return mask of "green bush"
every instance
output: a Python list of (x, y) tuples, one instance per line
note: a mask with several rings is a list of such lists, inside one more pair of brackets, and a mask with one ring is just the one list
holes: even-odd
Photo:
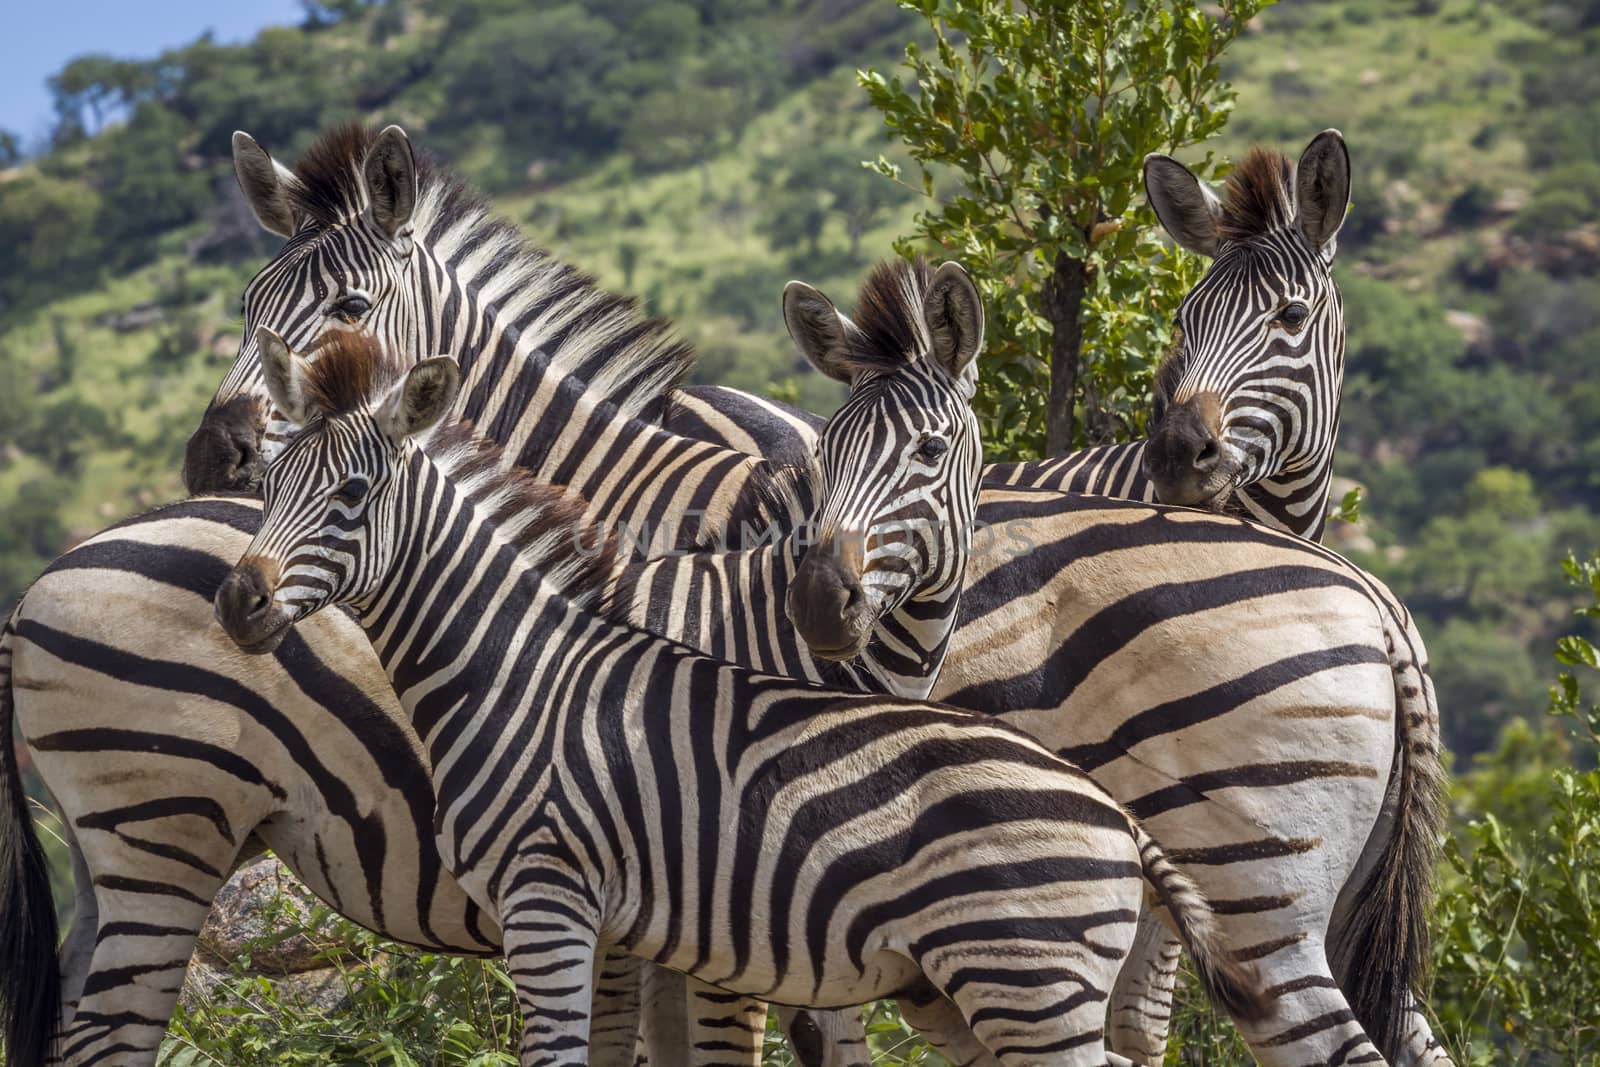
[(1540, 192), (1518, 214), (1513, 225), (1514, 232), (1524, 237), (1541, 238), (1560, 235), (1587, 221), (1593, 214), (1587, 199), (1581, 192), (1565, 189), (1553, 189)]
[[(1600, 759), (1600, 707), (1585, 700), (1580, 689), (1580, 674), (1592, 681), (1600, 662), (1600, 650), (1582, 636), (1569, 636), (1559, 641), (1557, 656), (1575, 672), (1562, 674), (1551, 691), (1550, 712), (1570, 727), (1582, 756), (1578, 766), (1558, 766), (1548, 773), (1536, 765), (1525, 772), (1533, 777), (1524, 804), (1502, 810), (1498, 791), (1483, 809), (1473, 811), (1464, 833), (1446, 844), (1449, 875), (1436, 912), (1437, 976), (1433, 1006), (1459, 1064), (1595, 1064), (1600, 1056), (1600, 896)], [(1581, 562), (1569, 557), (1564, 566), (1570, 582), (1585, 589), (1591, 600), (1578, 614), (1600, 619), (1600, 555)]]
[(275, 912), (279, 931), (255, 944), (256, 948), (298, 935), (313, 938), (323, 959), (339, 973), (332, 1004), (314, 1002), (298, 991), (293, 981), (250, 974), (248, 951), (209, 993), (178, 1009), (161, 1050), (159, 1067), (193, 1067), (212, 1064), (381, 1064), (390, 1067), (516, 1067), (521, 1027), (512, 984), (498, 962), (439, 956), (391, 944), (316, 907), (304, 919), (284, 900)]

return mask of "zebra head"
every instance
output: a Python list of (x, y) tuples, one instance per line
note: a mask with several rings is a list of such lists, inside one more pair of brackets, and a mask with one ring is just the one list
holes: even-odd
[(791, 282), (784, 293), (784, 314), (791, 338), (819, 371), (850, 386), (850, 396), (824, 427), (817, 448), (819, 490), (812, 531), (814, 541), (801, 561), (787, 594), (788, 617), (816, 656), (832, 660), (851, 660), (864, 650), (880, 620), (906, 606), (907, 625), (947, 629), (969, 552), (982, 460), (980, 433), (972, 405), (985, 320), (981, 298), (963, 267), (948, 262), (935, 271), (922, 262), (881, 265), (863, 285), (856, 322), (842, 315), (824, 295), (803, 283)]
[(282, 409), (268, 404), (257, 328), (266, 325), (295, 351), (316, 351), (324, 335), (360, 328), (378, 337), (392, 351), (423, 351), (416, 272), (427, 269), (413, 239), (413, 215), (418, 203), (418, 164), (404, 131), (391, 125), (375, 137), (355, 125), (341, 127), (320, 138), (293, 171), (277, 162), (246, 132), (233, 134), (234, 168), (239, 187), (262, 227), (288, 241), (246, 287), (243, 303), (245, 333), (240, 351), (185, 451), (183, 477), (190, 492), (254, 491), (267, 462), (286, 442), (295, 425)]
[(398, 538), (394, 535), (404, 504), (398, 475), (415, 449), (413, 437), (436, 424), (450, 409), (460, 385), (457, 364), (446, 356), (423, 360), (402, 373), (379, 357), (382, 350), (365, 335), (341, 334), (325, 342), (315, 361), (291, 352), (281, 337), (263, 326), (256, 337), (265, 382), (274, 407), (305, 428), (265, 470), (263, 521), (247, 552), (220, 587), (214, 599), (215, 616), (232, 639), (247, 653), (271, 653), (297, 621), (333, 603), (359, 603), (391, 568)]
[(1144, 452), (1144, 469), (1162, 503), (1220, 507), (1245, 485), (1245, 507), (1301, 516), (1325, 507), (1338, 419), (1345, 336), (1340, 296), (1330, 269), (1349, 199), (1351, 164), (1339, 131), (1326, 130), (1311, 141), (1296, 165), (1279, 153), (1255, 148), (1228, 178), (1225, 200), (1216, 198), (1183, 164), (1161, 154), (1146, 157), (1144, 173), (1148, 198), (1165, 229), (1180, 246), (1213, 260), (1202, 280), (1185, 296), (1178, 313), (1179, 345), (1156, 372), (1154, 426)]

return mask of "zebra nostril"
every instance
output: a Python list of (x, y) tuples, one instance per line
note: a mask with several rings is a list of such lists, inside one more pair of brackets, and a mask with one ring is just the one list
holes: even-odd
[(266, 613), (270, 606), (270, 598), (263, 593), (259, 593), (248, 602), (248, 616), (254, 618)]
[(1220, 459), (1220, 450), (1215, 438), (1208, 438), (1202, 445), (1196, 454), (1193, 463), (1194, 468), (1201, 471), (1208, 471), (1216, 467)]
[(858, 609), (864, 601), (864, 594), (859, 584), (852, 583), (844, 589), (844, 607), (846, 611)]

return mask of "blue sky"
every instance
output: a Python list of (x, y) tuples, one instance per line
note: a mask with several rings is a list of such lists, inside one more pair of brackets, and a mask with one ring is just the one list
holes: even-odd
[(220, 42), (246, 41), (265, 25), (300, 23), (304, 12), (298, 0), (29, 0), (8, 3), (0, 36), (0, 126), (19, 134), (29, 146), (46, 133), (54, 116), (45, 80), (76, 55), (99, 51), (126, 58), (150, 58), (169, 47), (187, 43), (210, 28)]

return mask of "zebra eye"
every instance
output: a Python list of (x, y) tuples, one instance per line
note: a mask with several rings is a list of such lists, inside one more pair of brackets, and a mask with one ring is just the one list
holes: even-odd
[(367, 481), (361, 478), (351, 478), (340, 485), (333, 493), (334, 500), (347, 505), (354, 505), (360, 503), (367, 493), (369, 487)]
[(922, 442), (917, 453), (924, 459), (930, 461), (936, 460), (947, 452), (949, 445), (943, 437), (931, 436)]
[(371, 310), (371, 301), (366, 297), (357, 293), (349, 293), (339, 298), (333, 305), (333, 311), (337, 314), (348, 319), (355, 319), (361, 317)]
[(1290, 329), (1297, 329), (1306, 321), (1310, 313), (1309, 309), (1303, 302), (1293, 301), (1283, 306), (1275, 320)]

